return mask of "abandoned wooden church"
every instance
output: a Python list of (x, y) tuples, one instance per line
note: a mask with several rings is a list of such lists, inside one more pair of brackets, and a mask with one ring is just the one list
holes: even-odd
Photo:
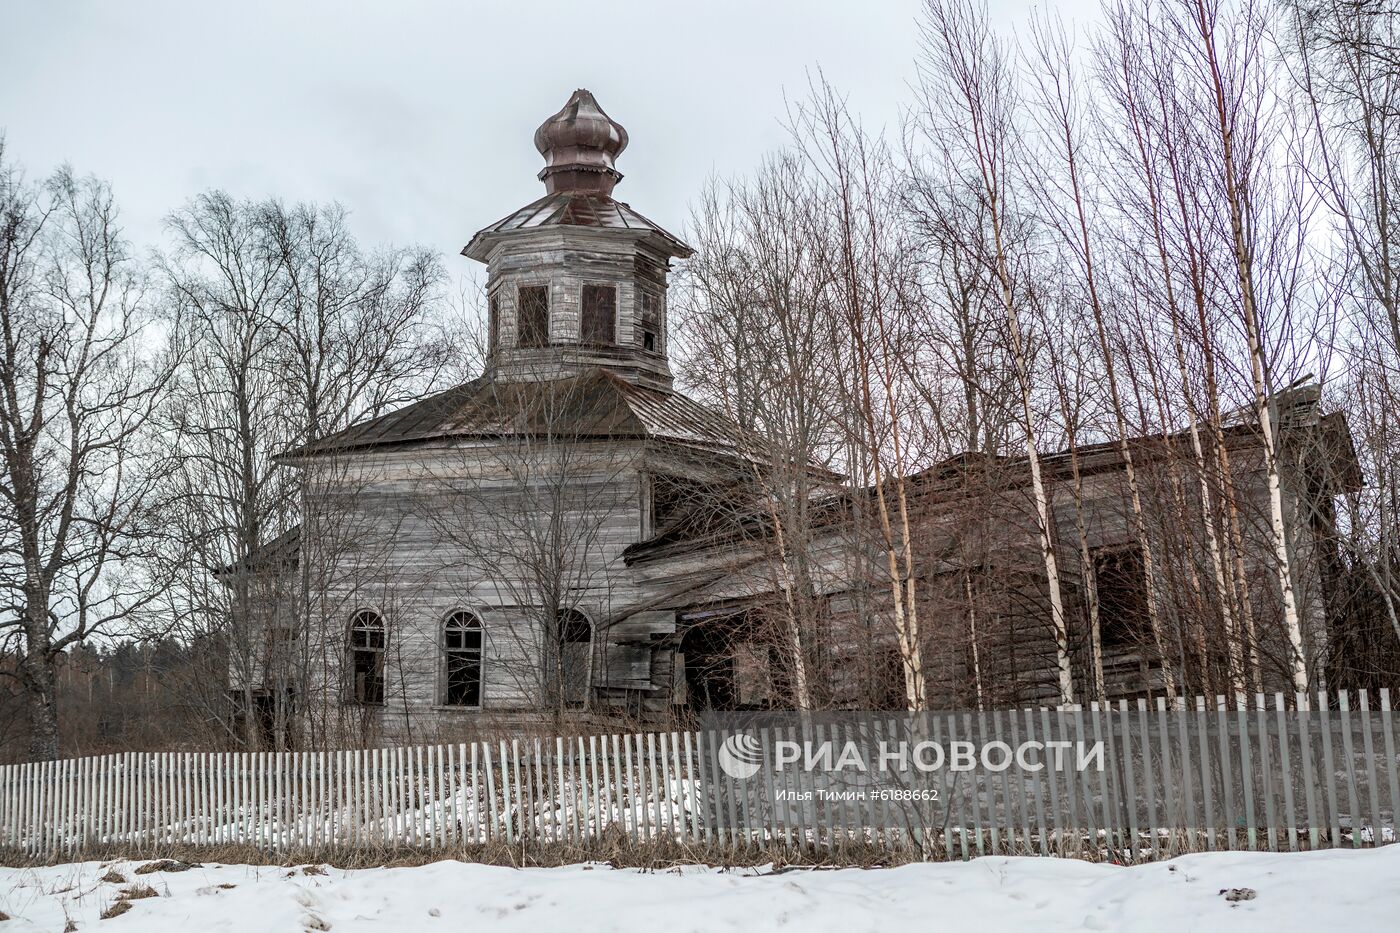
[[(878, 539), (857, 527), (868, 494), (813, 466), (812, 522), (797, 586), (763, 490), (771, 462), (762, 441), (673, 388), (667, 345), (668, 273), (692, 252), (681, 240), (612, 196), (628, 134), (582, 89), (535, 132), (546, 195), (477, 232), (462, 252), (488, 269), (490, 351), (481, 377), (292, 451), (280, 459), (304, 479), (302, 525), (223, 574), (259, 645), (230, 672), (235, 704), (290, 741), (292, 731), (425, 737), (493, 719), (507, 722), (565, 715), (661, 719), (690, 710), (793, 705), (797, 678), (810, 703), (827, 707), (902, 706), (904, 693)], [(919, 598), (930, 704), (1025, 703), (1056, 697), (1056, 646), (1045, 623), (1045, 591), (1023, 463), (1016, 459), (965, 455), (908, 478), (922, 580)], [(1127, 520), (1120, 446), (1111, 444), (1043, 458), (1061, 542), (1073, 677), (1086, 698), (1145, 695), (1163, 688), (1163, 656), (1179, 671), (1229, 664), (1205, 633), (1226, 623), (1204, 557), (1214, 537), (1163, 522), (1156, 572), (1197, 597), (1159, 607), (1184, 634), (1163, 645), (1141, 635), (1148, 609), (1142, 557)], [(1319, 678), (1326, 651), (1333, 497), (1359, 482), (1344, 422), (1319, 413), (1316, 392), (1301, 388), (1279, 400), (1299, 610), (1310, 671)], [(1253, 585), (1258, 634), (1247, 660), (1262, 689), (1288, 681), (1289, 653), (1269, 627), (1268, 545), (1256, 432), (1245, 422), (1221, 429), (1241, 504), (1231, 528), (1245, 557), (1230, 571)], [(1191, 461), (1184, 434), (1132, 440), (1150, 496), (1186, 503), (1203, 492), (1168, 464)], [(1079, 623), (1093, 602), (1094, 637)], [(782, 646), (804, 641), (796, 660)]]

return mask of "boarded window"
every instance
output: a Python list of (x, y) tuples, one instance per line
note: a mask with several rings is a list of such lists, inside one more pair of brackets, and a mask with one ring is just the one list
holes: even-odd
[(1092, 553), (1096, 589), (1098, 597), (1101, 645), (1106, 649), (1126, 648), (1136, 646), (1139, 640), (1136, 634), (1142, 631), (1147, 613), (1147, 594), (1142, 552), (1138, 546), (1118, 546), (1093, 549)]
[(591, 655), (592, 627), (586, 616), (575, 610), (564, 610), (559, 617), (559, 630), (562, 688), (563, 699), (566, 705), (577, 707), (585, 706), (588, 693), (589, 665)]
[(584, 285), (582, 292), (581, 337), (583, 343), (593, 345), (613, 345), (616, 341), (615, 327), (616, 313), (616, 290), (613, 286), (597, 285)]
[(641, 316), (641, 336), (642, 348), (648, 351), (659, 352), (661, 348), (660, 313), (660, 297), (655, 292), (648, 290), (641, 290), (642, 311)]
[(350, 672), (349, 697), (350, 702), (364, 704), (382, 704), (384, 700), (384, 683), (385, 627), (381, 616), (371, 610), (361, 610), (353, 616), (350, 624), (347, 666)]
[(267, 644), (270, 663), (280, 663), (290, 657), (296, 646), (296, 630), (292, 627), (285, 624), (272, 623), (267, 630)]
[(549, 309), (548, 290), (546, 286), (523, 286), (518, 289), (517, 318), (517, 345), (521, 347), (543, 347), (549, 344)]
[(445, 684), (444, 705), (476, 707), (481, 705), (482, 685), (483, 630), (480, 620), (473, 612), (457, 611), (447, 617), (444, 627)]

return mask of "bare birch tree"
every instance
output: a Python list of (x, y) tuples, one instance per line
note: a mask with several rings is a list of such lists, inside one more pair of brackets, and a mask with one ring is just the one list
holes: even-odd
[[(341, 208), (236, 201), (219, 191), (196, 198), (169, 218), (174, 245), (164, 260), (169, 334), (184, 359), (170, 407), (172, 482), (186, 509), (179, 539), (164, 559), (181, 581), (164, 598), (167, 610), (188, 634), (219, 632), (224, 637), (240, 702), (243, 743), (257, 746), (253, 691), (260, 676), (270, 674), (281, 697), (300, 680), (308, 663), (305, 614), (320, 603), (310, 584), (328, 568), (325, 540), (304, 543), (305, 554), (321, 553), (320, 567), (300, 561), (300, 583), (240, 571), (220, 576), (225, 569), (246, 567), (259, 548), (296, 534), (305, 495), (304, 475), (276, 463), (276, 456), (404, 402), (432, 383), (450, 357), (433, 320), (440, 271), (435, 256), (399, 248), (366, 255), (352, 236)], [(293, 606), (276, 639), (262, 611), (272, 604)], [(274, 735), (284, 736), (295, 707), (280, 699), (274, 706)], [(204, 691), (211, 710), (225, 706), (222, 685), (191, 685)], [(270, 639), (286, 642), (268, 668)]]
[(151, 600), (161, 583), (143, 574), (138, 563), (159, 536), (158, 470), (149, 455), (151, 419), (168, 383), (169, 370), (153, 359), (144, 277), (118, 227), (115, 202), (106, 184), (62, 169), (41, 185), (29, 184), (0, 148), (0, 539), (0, 584), (6, 599), (0, 618), (0, 644), (20, 657), (16, 672), (26, 700), (31, 758), (55, 759), (60, 752), (55, 670), (64, 651), (105, 633), (114, 634)]
[[(1130, 441), (1133, 434), (1123, 399), (1114, 349), (1110, 342), (1106, 294), (1099, 281), (1101, 258), (1097, 230), (1085, 182), (1096, 170), (1085, 154), (1085, 119), (1093, 120), (1092, 101), (1086, 101), (1072, 60), (1073, 49), (1061, 25), (1041, 20), (1033, 31), (1034, 54), (1032, 72), (1037, 93), (1035, 112), (1059, 170), (1037, 172), (1042, 212), (1077, 266), (1083, 302), (1091, 312), (1116, 438), (1129, 493), (1133, 533), (1142, 556), (1148, 630), (1159, 659), (1168, 696), (1173, 699), (1178, 691), (1160, 617), (1161, 605), (1153, 543), (1149, 537), (1142, 496)], [(1061, 203), (1070, 209), (1062, 212)]]

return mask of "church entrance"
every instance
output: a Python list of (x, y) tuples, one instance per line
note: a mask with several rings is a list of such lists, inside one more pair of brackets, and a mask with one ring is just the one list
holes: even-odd
[(760, 612), (753, 609), (728, 609), (677, 614), (678, 625), (684, 629), (680, 645), (686, 692), (686, 705), (693, 711), (743, 711), (769, 709), (782, 704), (783, 697), (778, 685), (780, 666), (774, 650), (764, 635)]

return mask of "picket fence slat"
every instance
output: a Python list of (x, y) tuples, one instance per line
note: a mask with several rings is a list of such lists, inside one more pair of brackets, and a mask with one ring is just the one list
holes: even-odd
[[(1400, 839), (1400, 772), (1400, 764), (1397, 760), (1393, 727), (1393, 714), (1389, 689), (1383, 687), (1379, 692), (1379, 701), (1385, 760), (1390, 809), (1392, 816), (1392, 837)], [(1378, 844), (1384, 843), (1384, 838), (1378, 838)]]
[[(1360, 797), (1357, 785), (1354, 767), (1347, 767), (1345, 771), (1348, 800), (1348, 819), (1353, 847), (1360, 847), (1361, 841)], [(1344, 761), (1348, 763), (1354, 762), (1355, 758), (1350, 699), (1347, 691), (1339, 691), (1338, 718), (1341, 725), (1341, 733)]]
[(1358, 708), (1361, 714), (1363, 753), (1366, 764), (1367, 792), (1374, 844), (1379, 844), (1383, 825), (1380, 807), (1379, 787), (1377, 779), (1376, 758), (1374, 750), (1374, 740), (1370, 714), (1368, 691), (1362, 688), (1358, 693)]

